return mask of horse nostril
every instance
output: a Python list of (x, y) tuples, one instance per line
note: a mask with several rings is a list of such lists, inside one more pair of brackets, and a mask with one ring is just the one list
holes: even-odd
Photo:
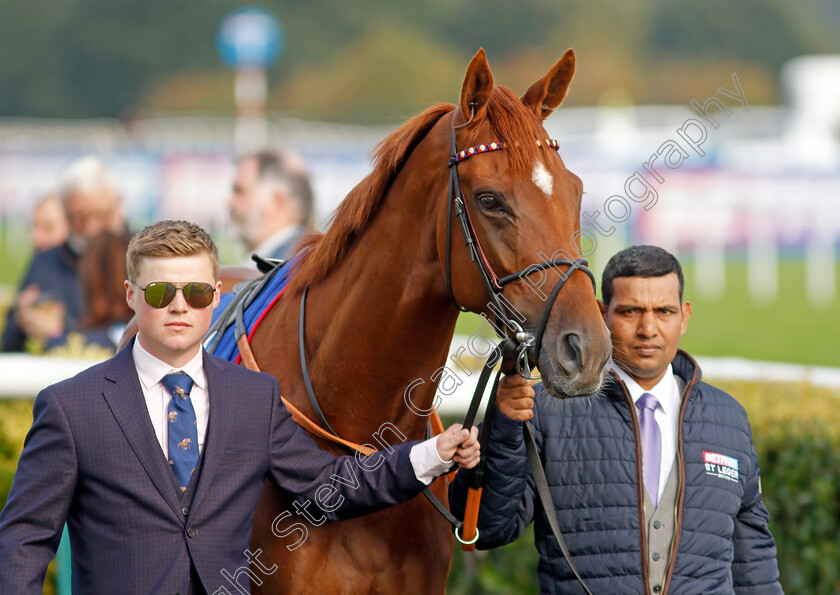
[(572, 376), (580, 372), (582, 365), (582, 353), (580, 336), (576, 333), (572, 332), (568, 332), (561, 337), (559, 342), (558, 357), (558, 362), (568, 375)]

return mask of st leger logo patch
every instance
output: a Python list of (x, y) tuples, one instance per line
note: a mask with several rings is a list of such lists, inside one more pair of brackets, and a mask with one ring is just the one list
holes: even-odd
[(703, 458), (705, 466), (705, 474), (735, 482), (739, 481), (738, 475), (739, 465), (739, 459), (716, 453), (707, 451), (703, 451)]

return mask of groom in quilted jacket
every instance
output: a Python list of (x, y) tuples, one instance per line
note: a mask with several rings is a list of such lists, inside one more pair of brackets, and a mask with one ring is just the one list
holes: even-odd
[[(613, 339), (613, 370), (599, 393), (587, 398), (555, 399), (540, 386), (514, 375), (503, 378), (496, 401), (501, 415), (495, 416), (488, 443), (486, 478), (478, 523), (481, 549), (495, 548), (517, 539), (527, 525), (534, 520), (536, 544), (540, 554), (539, 575), (542, 593), (574, 593), (583, 592), (562, 554), (536, 499), (523, 441), (523, 422), (533, 418), (537, 447), (544, 466), (557, 520), (577, 570), (594, 594), (781, 594), (774, 539), (768, 528), (769, 515), (761, 499), (759, 467), (745, 410), (734, 398), (701, 380), (701, 371), (695, 360), (678, 346), (687, 328), (692, 306), (683, 299), (683, 273), (675, 256), (655, 246), (633, 246), (614, 255), (604, 269), (602, 288), (606, 323)], [(460, 471), (449, 496), (454, 513), (463, 514), (467, 485), (465, 472)]]

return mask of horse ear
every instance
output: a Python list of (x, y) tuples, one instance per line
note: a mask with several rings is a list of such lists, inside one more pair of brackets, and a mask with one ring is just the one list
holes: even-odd
[(556, 107), (562, 103), (575, 70), (575, 55), (572, 49), (568, 49), (563, 56), (549, 71), (547, 75), (532, 85), (521, 99), (523, 103), (533, 111), (539, 118), (544, 119), (548, 117)]
[(471, 119), (477, 119), (482, 114), (494, 86), (493, 79), (486, 57), (485, 51), (481, 48), (475, 55), (468, 66), (461, 93), (460, 109), (465, 122)]

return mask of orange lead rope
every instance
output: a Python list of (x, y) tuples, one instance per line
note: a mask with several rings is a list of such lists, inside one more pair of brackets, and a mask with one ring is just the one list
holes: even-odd
[(326, 440), (343, 446), (351, 450), (358, 451), (367, 457), (377, 451), (369, 446), (361, 445), (345, 440), (327, 431), (307, 417), (284, 397), (281, 396), (281, 399), (291, 414), (295, 422), (309, 432)]
[[(329, 432), (310, 419), (285, 398), (281, 396), (281, 399), (297, 424), (309, 432), (323, 439), (345, 447), (351, 450), (360, 452), (367, 457), (377, 451), (367, 446), (357, 444), (339, 437)], [(247, 368), (254, 371), (261, 371), (258, 365), (245, 335), (242, 335), (237, 341), (237, 345), (240, 351), (241, 363)], [(443, 432), (443, 425), (436, 411), (430, 418), (434, 436)]]
[(240, 351), (241, 363), (247, 368), (253, 371), (261, 371), (256, 361), (247, 339), (247, 335), (243, 334), (237, 340), (237, 345)]
[[(341, 445), (351, 450), (360, 452), (367, 457), (377, 451), (367, 446), (361, 445), (345, 440), (329, 432), (311, 420), (284, 397), (281, 395), (281, 399), (291, 414), (295, 422), (310, 433), (328, 441)], [(240, 351), (241, 359), (241, 363), (247, 368), (254, 371), (261, 371), (258, 365), (248, 342), (246, 335), (242, 335), (237, 341), (237, 345)]]
[(459, 540), (462, 544), (462, 551), (473, 551), (476, 549), (477, 533), (477, 523), (483, 487), (477, 488), (470, 487), (468, 491), (465, 507), (463, 526), (463, 533)]

